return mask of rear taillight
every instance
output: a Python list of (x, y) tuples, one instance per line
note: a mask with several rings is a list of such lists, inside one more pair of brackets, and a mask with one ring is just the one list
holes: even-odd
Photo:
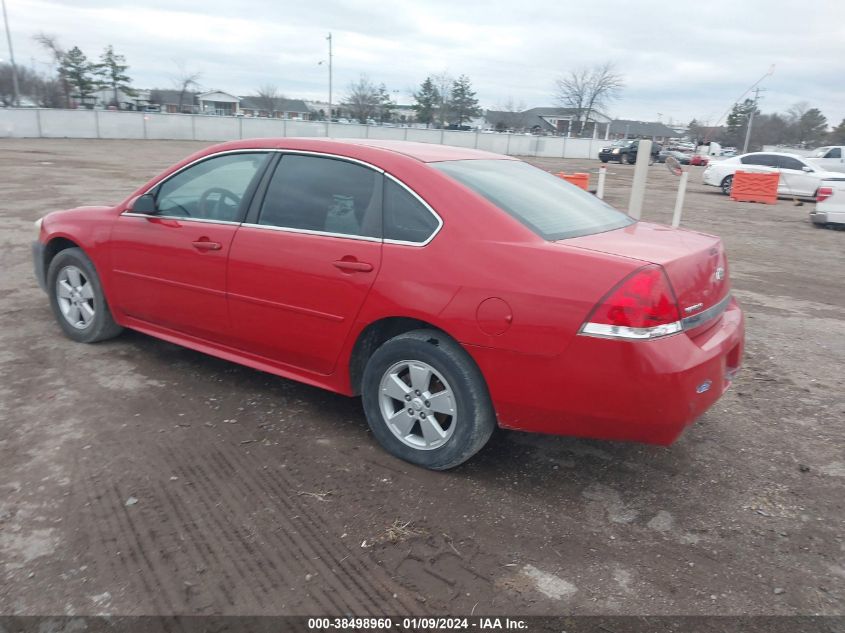
[(627, 277), (608, 293), (598, 304), (580, 330), (580, 334), (608, 338), (639, 339), (651, 339), (677, 333), (683, 329), (676, 299), (670, 283), (661, 267), (657, 265), (650, 265), (636, 271)]
[(817, 192), (816, 202), (821, 202), (827, 199), (833, 195), (833, 191), (832, 187), (820, 187)]

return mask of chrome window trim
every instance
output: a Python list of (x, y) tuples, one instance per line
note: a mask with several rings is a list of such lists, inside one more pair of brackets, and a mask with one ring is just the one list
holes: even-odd
[(199, 218), (193, 218), (189, 216), (176, 216), (168, 215), (148, 214), (136, 213), (125, 211), (120, 215), (128, 217), (135, 217), (151, 219), (163, 219), (184, 221), (200, 223), (218, 224), (225, 225), (241, 225), (241, 222), (233, 221), (227, 221)]
[[(421, 242), (413, 242), (404, 240), (386, 239), (382, 239), (385, 244), (404, 245), (418, 247), (423, 247), (430, 243), (438, 234), (442, 228), (444, 224), (443, 220), (429, 204), (411, 188), (399, 179), (384, 171), (384, 175), (395, 183), (403, 188), (409, 193), (418, 201), (434, 216), (438, 223), (437, 227), (425, 241)], [(383, 217), (384, 219), (384, 209), (382, 209)], [(384, 199), (382, 203), (384, 208)]]
[(187, 164), (151, 186), (139, 195), (145, 195), (180, 173), (198, 163), (225, 155), (244, 153), (274, 153), (313, 156), (341, 160), (357, 164), (373, 170), (389, 178), (403, 188), (422, 204), (435, 218), (438, 223), (437, 227), (425, 241), (417, 242), (333, 233), (329, 232), (281, 227), (271, 225), (224, 221), (178, 216), (169, 216), (150, 214), (137, 214), (125, 209), (121, 214), (125, 216), (181, 220), (219, 224), (233, 224), (255, 228), (261, 228), (294, 233), (325, 236), (364, 241), (375, 241), (387, 244), (423, 247), (430, 243), (439, 233), (444, 224), (442, 217), (418, 194), (406, 184), (380, 167), (359, 159), (320, 151), (279, 148), (242, 148), (222, 151), (201, 157)]
[(383, 242), (381, 238), (366, 236), (330, 232), (324, 231), (275, 226), (274, 225), (249, 223), (241, 223), (241, 226), (250, 228), (263, 229), (291, 233), (348, 239), (373, 242)]

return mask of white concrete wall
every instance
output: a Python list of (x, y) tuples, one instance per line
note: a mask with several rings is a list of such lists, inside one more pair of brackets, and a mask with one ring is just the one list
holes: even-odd
[(0, 138), (61, 138), (160, 139), (218, 141), (262, 137), (317, 137), (390, 139), (434, 143), (480, 149), (502, 154), (568, 158), (597, 158), (598, 151), (607, 141), (596, 139), (577, 139), (558, 137), (542, 137), (520, 134), (502, 134), (416, 128), (407, 128), (269, 119), (178, 114), (82, 110), (32, 109), (0, 109)]

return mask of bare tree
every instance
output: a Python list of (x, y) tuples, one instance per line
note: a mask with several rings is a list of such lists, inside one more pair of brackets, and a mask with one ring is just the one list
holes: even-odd
[(502, 119), (498, 124), (505, 130), (515, 130), (521, 124), (521, 114), (526, 108), (525, 102), (520, 101), (516, 103), (511, 95), (505, 102), (497, 106), (497, 110), (503, 113)]
[(450, 96), (454, 82), (454, 78), (446, 71), (430, 76), (439, 97), (435, 106), (435, 119), (441, 128), (445, 127), (449, 123), (449, 119), (451, 114), (451, 103)]
[(617, 72), (614, 65), (610, 62), (605, 63), (591, 67), (582, 67), (557, 80), (557, 100), (563, 106), (575, 110), (577, 125), (576, 133), (581, 134), (590, 118), (595, 111), (617, 98), (625, 84), (623, 76)]
[[(173, 78), (173, 82), (179, 93), (178, 113), (182, 113), (186, 95), (193, 96), (194, 91), (199, 87), (199, 80), (203, 74), (197, 70), (188, 70), (182, 61), (173, 60), (177, 67), (177, 73)], [(193, 98), (190, 104), (193, 109)]]
[(379, 88), (372, 83), (367, 76), (362, 74), (357, 82), (350, 82), (348, 89), (348, 93), (343, 103), (347, 106), (351, 113), (352, 117), (356, 119), (361, 123), (366, 123), (378, 110), (380, 103), (380, 95)]
[(284, 97), (275, 85), (269, 84), (264, 84), (257, 89), (257, 101), (260, 107), (268, 112), (268, 116), (273, 117), (275, 112), (280, 106), (281, 101)]
[(39, 32), (32, 38), (51, 55), (53, 64), (53, 70), (56, 74), (64, 107), (71, 107), (71, 101), (70, 86), (68, 81), (62, 70), (66, 53), (59, 43), (57, 36), (43, 32)]

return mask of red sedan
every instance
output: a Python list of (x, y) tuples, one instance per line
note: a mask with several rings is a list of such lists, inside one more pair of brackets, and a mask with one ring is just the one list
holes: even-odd
[(527, 431), (669, 444), (723, 394), (740, 365), (744, 340), (743, 315), (731, 295), (724, 248), (718, 237), (636, 221), (563, 180), (512, 158), (469, 149), (416, 143), (317, 139), (268, 139), (225, 143), (197, 152), (139, 188), (116, 206), (79, 208), (51, 213), (38, 222), (39, 236), (33, 247), (36, 273), (64, 333), (75, 341), (91, 343), (108, 339), (129, 328), (227, 360), (351, 396), (361, 395), (368, 424), (383, 447), (402, 459), (434, 469), (453, 468), (479, 451), (497, 426)]

